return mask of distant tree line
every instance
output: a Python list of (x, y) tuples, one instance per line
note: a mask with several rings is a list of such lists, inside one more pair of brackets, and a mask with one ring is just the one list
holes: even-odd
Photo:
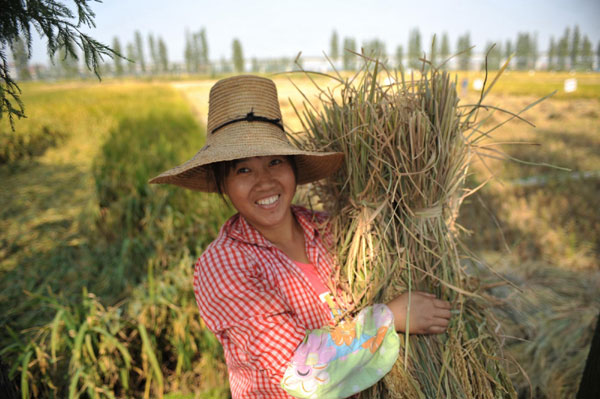
[[(384, 60), (398, 67), (420, 69), (424, 59), (434, 65), (461, 70), (485, 68), (485, 59), (489, 70), (498, 70), (508, 57), (513, 55), (509, 68), (519, 70), (545, 69), (552, 71), (578, 70), (584, 71), (600, 67), (600, 40), (595, 49), (587, 35), (581, 34), (579, 27), (566, 28), (562, 36), (558, 38), (550, 37), (548, 49), (540, 50), (537, 33), (519, 32), (514, 40), (507, 40), (503, 43), (488, 41), (484, 49), (480, 49), (476, 59), (469, 31), (459, 36), (453, 47), (447, 32), (424, 39), (418, 28), (410, 29), (407, 45), (397, 45), (393, 53), (388, 53), (385, 42), (376, 38), (364, 41), (359, 48), (355, 39), (351, 37), (340, 38), (337, 32), (333, 31), (330, 40), (328, 58), (340, 69), (353, 70), (359, 67), (357, 53)], [(256, 72), (275, 72), (295, 69), (302, 60), (295, 60), (289, 57), (281, 57), (263, 60), (245, 58), (241, 41), (235, 37), (231, 43), (231, 58), (222, 57), (218, 62), (211, 62), (206, 29), (202, 28), (194, 32), (186, 30), (183, 63), (170, 63), (167, 45), (163, 38), (149, 33), (145, 37), (137, 30), (133, 38), (123, 46), (117, 37), (113, 38), (111, 49), (127, 58), (114, 57), (110, 63), (100, 62), (98, 69), (101, 74), (117, 76), (140, 76), (176, 73), (200, 74)], [(84, 54), (78, 54), (77, 48), (68, 49), (61, 47), (54, 52), (50, 60), (51, 67), (45, 71), (31, 69), (28, 64), (28, 42), (18, 37), (11, 48), (19, 81), (32, 78), (32, 72), (39, 78), (72, 78), (89, 76), (91, 72), (79, 63)]]
[[(407, 45), (398, 44), (392, 58), (396, 67), (420, 69), (423, 64), (422, 58), (438, 66), (453, 55), (453, 60), (443, 65), (448, 68), (452, 65), (456, 69), (465, 70), (485, 67), (486, 58), (488, 70), (498, 70), (509, 57), (513, 55), (509, 68), (519, 70), (543, 69), (554, 71), (563, 71), (570, 70), (589, 71), (594, 69), (594, 58), (596, 58), (596, 68), (600, 67), (600, 40), (595, 49), (587, 35), (581, 35), (578, 25), (572, 29), (566, 28), (563, 36), (557, 39), (551, 36), (548, 48), (540, 51), (537, 33), (519, 32), (515, 40), (507, 40), (503, 43), (488, 41), (483, 51), (485, 59), (475, 66), (473, 47), (469, 31), (458, 37), (454, 48), (451, 47), (447, 32), (434, 36), (426, 44), (418, 28), (410, 30)], [(341, 60), (342, 69), (351, 70), (357, 68), (357, 47), (355, 39), (347, 37), (340, 40), (337, 31), (331, 34), (329, 56), (335, 60)], [(388, 54), (385, 49), (385, 43), (377, 39), (364, 41), (358, 53), (387, 60)], [(545, 63), (538, 62), (545, 53)]]

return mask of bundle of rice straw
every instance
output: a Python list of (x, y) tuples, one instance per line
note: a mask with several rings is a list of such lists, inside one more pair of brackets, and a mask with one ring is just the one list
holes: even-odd
[(482, 125), (474, 122), (478, 104), (469, 108), (459, 108), (456, 85), (448, 73), (432, 67), (425, 61), (422, 73), (407, 80), (402, 72), (390, 72), (380, 62), (364, 57), (364, 67), (353, 77), (331, 76), (340, 83), (332, 90), (321, 89), (319, 104), (305, 103), (305, 110), (297, 113), (306, 131), (299, 144), (306, 148), (345, 152), (345, 167), (331, 180), (313, 186), (307, 198), (316, 198), (330, 214), (341, 268), (337, 280), (344, 284), (356, 311), (365, 306), (388, 301), (405, 291), (424, 290), (450, 301), (455, 311), (446, 335), (403, 335), (398, 362), (382, 383), (361, 394), (363, 398), (513, 398), (517, 396), (508, 376), (506, 360), (495, 331), (497, 326), (486, 310), (487, 301), (477, 293), (477, 281), (466, 274), (459, 261), (455, 220), (461, 201), (470, 192), (463, 187), (472, 152), (472, 145), (482, 133), (471, 135)]

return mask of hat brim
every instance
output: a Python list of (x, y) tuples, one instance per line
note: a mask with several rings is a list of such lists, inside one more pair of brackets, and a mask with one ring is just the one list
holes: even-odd
[[(164, 172), (148, 181), (152, 184), (171, 184), (189, 189), (206, 192), (218, 192), (208, 165), (213, 163), (260, 156), (268, 156), (279, 155), (294, 156), (297, 169), (297, 184), (306, 184), (329, 176), (339, 169), (342, 164), (344, 155), (338, 152), (311, 152), (301, 150), (291, 145), (287, 139), (277, 139), (281, 134), (281, 130), (275, 126), (266, 123), (242, 122), (227, 127), (225, 132), (218, 132), (212, 139), (212, 145), (206, 145), (192, 158), (184, 163)], [(219, 140), (220, 136), (224, 140)]]

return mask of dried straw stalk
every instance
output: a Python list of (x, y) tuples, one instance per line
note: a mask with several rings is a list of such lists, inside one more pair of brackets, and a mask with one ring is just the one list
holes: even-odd
[(476, 281), (468, 276), (460, 265), (455, 220), (461, 202), (468, 193), (463, 187), (474, 144), (483, 135), (472, 121), (481, 102), (461, 113), (455, 83), (446, 72), (433, 68), (425, 61), (422, 73), (407, 80), (403, 74), (392, 73), (377, 61), (364, 57), (365, 63), (363, 69), (348, 80), (337, 74), (338, 87), (332, 90), (320, 89), (320, 104), (305, 103), (305, 111), (297, 112), (306, 133), (299, 144), (316, 150), (339, 151), (345, 153), (345, 166), (332, 180), (313, 186), (308, 198), (315, 198), (330, 212), (341, 268), (338, 278), (346, 287), (355, 311), (369, 304), (387, 301), (405, 291), (426, 290), (452, 302), (455, 313), (446, 334), (422, 336), (405, 334), (399, 360), (384, 382), (363, 393), (362, 398), (515, 398), (516, 394), (506, 372), (506, 362), (483, 297), (477, 294)]

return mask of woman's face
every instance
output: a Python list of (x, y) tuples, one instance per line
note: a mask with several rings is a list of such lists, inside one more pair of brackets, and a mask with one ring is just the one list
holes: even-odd
[(291, 219), (287, 219), (292, 215), (290, 206), (296, 189), (295, 175), (290, 161), (284, 156), (262, 156), (240, 159), (224, 180), (224, 190), (234, 206), (243, 217), (260, 231), (270, 230), (282, 226)]

